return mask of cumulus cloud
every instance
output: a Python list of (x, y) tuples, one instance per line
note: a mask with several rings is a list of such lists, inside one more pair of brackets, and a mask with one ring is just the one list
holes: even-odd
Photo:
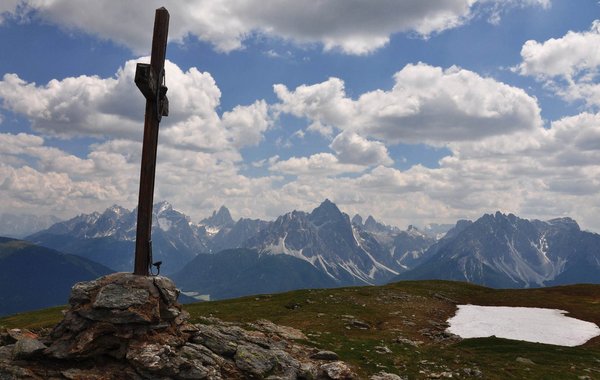
[(600, 86), (597, 82), (600, 65), (600, 52), (597, 48), (600, 43), (600, 20), (595, 20), (589, 31), (579, 32), (570, 31), (560, 38), (552, 38), (541, 43), (533, 40), (526, 41), (521, 50), (522, 62), (514, 70), (523, 75), (530, 75), (545, 83), (562, 97), (570, 101), (577, 100), (583, 100), (589, 105), (600, 106)]
[[(167, 199), (196, 220), (209, 214), (211, 210), (225, 203), (236, 215), (269, 219), (293, 209), (309, 210), (325, 198), (333, 199), (342, 210), (351, 213), (372, 214), (387, 223), (404, 227), (409, 224), (423, 224), (434, 221), (451, 223), (460, 218), (477, 218), (483, 213), (499, 210), (516, 213), (525, 217), (550, 218), (560, 216), (573, 216), (586, 228), (599, 229), (598, 206), (600, 199), (600, 114), (583, 113), (554, 121), (547, 130), (541, 127), (509, 136), (490, 136), (478, 141), (463, 141), (449, 144), (450, 154), (439, 162), (439, 167), (431, 168), (415, 165), (405, 170), (379, 165), (372, 167), (344, 162), (334, 154), (322, 153), (282, 160), (275, 156), (261, 163), (272, 175), (254, 178), (241, 174), (238, 162), (220, 159), (216, 153), (181, 149), (170, 145), (162, 145), (158, 155), (156, 199)], [(0, 196), (3, 200), (3, 207), (62, 214), (99, 210), (116, 202), (132, 208), (136, 203), (141, 148), (139, 142), (123, 139), (106, 141), (92, 146), (86, 158), (79, 158), (47, 145), (42, 137), (25, 134), (0, 134)], [(338, 141), (349, 139), (345, 131)]]
[(365, 166), (340, 162), (337, 157), (329, 153), (319, 153), (306, 157), (293, 157), (286, 160), (271, 163), (269, 170), (283, 174), (301, 176), (334, 176), (345, 173), (361, 172), (365, 170)]
[(370, 141), (352, 132), (342, 132), (333, 140), (330, 146), (336, 153), (339, 160), (344, 163), (372, 166), (373, 165), (390, 165), (394, 162), (390, 157), (386, 147), (383, 143), (376, 141)]
[[(524, 217), (546, 219), (562, 216), (572, 216), (585, 228), (591, 228), (597, 231), (600, 225), (596, 204), (600, 204), (600, 114), (582, 113), (552, 122), (549, 128), (538, 127), (517, 132), (512, 135), (489, 136), (481, 139), (455, 142), (448, 145), (450, 154), (439, 161), (439, 167), (429, 168), (418, 164), (404, 170), (381, 165), (356, 171), (310, 169), (306, 171), (301, 170), (314, 162), (328, 162), (321, 167), (335, 167), (340, 161), (326, 153), (276, 162), (271, 170), (298, 176), (281, 187), (279, 194), (295, 208), (310, 209), (315, 201), (326, 197), (335, 201), (345, 212), (377, 215), (378, 219), (403, 227), (409, 224), (423, 224), (434, 221), (451, 223), (460, 218), (478, 218), (481, 214), (498, 210), (516, 213)], [(318, 173), (315, 181), (313, 172)]]
[[(0, 195), (3, 211), (17, 210), (24, 213), (44, 213), (67, 217), (83, 212), (100, 211), (115, 203), (131, 208), (137, 205), (139, 170), (141, 143), (129, 140), (111, 140), (90, 146), (90, 151), (84, 159), (47, 145), (45, 140), (38, 136), (22, 133), (17, 135), (2, 133), (0, 137)], [(277, 176), (251, 178), (241, 175), (235, 163), (221, 158), (218, 154), (181, 149), (170, 146), (161, 146), (158, 153), (156, 175), (155, 200), (166, 199), (193, 217), (200, 218), (225, 202), (236, 212), (246, 216), (264, 216), (264, 209), (274, 206), (270, 201), (256, 206), (256, 196), (267, 194), (269, 200), (278, 199), (270, 193), (275, 192), (273, 183), (281, 179)]]
[[(94, 136), (100, 138), (115, 138), (140, 140), (142, 136), (144, 107), (145, 101), (134, 83), (135, 68), (138, 61), (147, 61), (148, 57), (129, 61), (112, 78), (101, 78), (97, 76), (87, 76), (71, 77), (60, 80), (52, 80), (46, 85), (25, 82), (15, 74), (5, 74), (0, 83), (0, 107), (22, 115), (29, 119), (34, 130), (43, 134), (67, 138), (78, 136)], [(247, 106), (237, 106), (233, 110), (225, 112), (222, 118), (217, 114), (221, 93), (210, 73), (202, 72), (193, 67), (185, 72), (169, 60), (165, 64), (169, 90), (170, 115), (161, 121), (161, 134), (163, 143), (187, 149), (209, 151), (230, 151), (235, 155), (235, 149), (250, 145), (257, 145), (271, 123), (267, 105), (263, 100)]]
[(476, 140), (489, 136), (510, 134), (518, 131), (534, 129), (542, 125), (539, 107), (536, 100), (520, 89), (454, 66), (446, 69), (419, 63), (408, 65), (394, 75), (395, 84), (390, 91), (378, 90), (364, 93), (356, 100), (351, 99), (345, 94), (343, 81), (337, 78), (331, 78), (322, 83), (308, 86), (302, 85), (291, 91), (281, 84), (274, 86), (274, 91), (282, 103), (274, 107), (282, 112), (309, 119), (313, 125), (326, 125), (339, 130), (350, 131), (394, 143), (426, 143), (436, 145), (444, 145), (450, 142)]
[[(16, 135), (10, 134), (0, 134), (0, 195), (2, 196), (4, 209), (17, 209), (37, 213), (41, 210), (56, 214), (71, 213), (97, 206), (103, 202), (128, 201), (127, 195), (132, 194), (130, 177), (138, 171), (137, 166), (130, 163), (120, 155), (92, 152), (85, 160), (55, 148), (46, 146), (43, 137), (21, 133)], [(115, 168), (119, 168), (119, 173), (115, 173)]]
[(165, 6), (171, 13), (170, 39), (181, 42), (190, 35), (213, 44), (218, 50), (227, 51), (241, 48), (245, 39), (255, 34), (266, 35), (299, 43), (320, 43), (326, 51), (335, 49), (350, 54), (366, 54), (386, 45), (393, 33), (412, 32), (424, 37), (463, 25), (479, 13), (497, 15), (489, 18), (496, 22), (503, 10), (519, 6), (547, 6), (549, 0), (418, 0), (365, 2), (360, 0), (331, 0), (306, 4), (291, 0), (246, 1), (238, 0), (213, 1), (209, 0), (178, 1), (172, 0), (130, 1), (120, 2), (61, 0), (11, 0), (2, 2), (0, 10), (21, 17), (37, 17), (66, 28), (81, 30), (124, 45), (141, 54), (148, 52), (150, 45), (149, 31), (152, 24), (153, 12), (140, 11)]

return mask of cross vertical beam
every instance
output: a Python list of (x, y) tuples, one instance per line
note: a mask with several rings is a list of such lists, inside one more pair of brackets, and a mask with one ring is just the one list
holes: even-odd
[[(153, 202), (159, 123), (162, 111), (158, 108), (157, 93), (156, 97), (146, 96), (146, 103), (141, 168), (138, 206), (134, 274), (145, 276), (149, 275), (149, 268), (151, 264), (151, 237)], [(151, 71), (149, 78), (155, 77), (157, 87), (161, 87), (160, 79), (164, 69), (170, 13), (163, 7), (156, 10), (152, 43), (151, 61), (150, 65)], [(137, 80), (138, 75), (136, 71), (136, 84), (141, 88)], [(147, 83), (150, 87), (153, 83)]]

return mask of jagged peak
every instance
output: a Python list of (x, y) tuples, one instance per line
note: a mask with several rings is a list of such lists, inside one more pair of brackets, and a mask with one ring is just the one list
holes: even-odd
[(115, 204), (113, 204), (113, 205), (105, 210), (103, 214), (111, 213), (120, 216), (126, 213), (127, 213), (131, 212), (127, 209), (119, 205)]
[(321, 204), (310, 213), (310, 217), (315, 224), (320, 224), (326, 220), (337, 219), (344, 218), (344, 214), (340, 211), (336, 204), (332, 202), (328, 199), (325, 199)]
[(207, 218), (202, 219), (200, 222), (201, 225), (218, 226), (222, 226), (231, 224), (235, 223), (232, 217), (228, 208), (223, 204), (218, 210), (214, 210), (211, 216)]
[(170, 211), (174, 209), (173, 208), (171, 204), (167, 201), (164, 201), (164, 200), (154, 204), (153, 208), (153, 212), (158, 215), (166, 211)]
[(559, 217), (561, 218), (556, 218), (549, 220), (548, 219), (548, 223), (554, 226), (563, 226), (569, 228), (573, 228), (579, 230), (580, 230), (580, 227), (577, 222), (573, 219), (569, 217)]
[(361, 215), (357, 214), (355, 214), (351, 220), (352, 223), (359, 226), (363, 226), (363, 219)]
[(369, 215), (365, 221), (364, 226), (367, 230), (376, 230), (387, 229), (387, 226), (379, 222), (371, 215)]
[(365, 221), (365, 224), (370, 223), (378, 223), (374, 218), (372, 215), (369, 215)]

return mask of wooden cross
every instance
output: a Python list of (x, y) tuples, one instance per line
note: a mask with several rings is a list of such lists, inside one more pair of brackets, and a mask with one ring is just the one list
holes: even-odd
[(169, 12), (163, 7), (156, 10), (152, 42), (151, 63), (147, 64), (138, 63), (136, 68), (135, 83), (146, 98), (145, 118), (141, 166), (137, 221), (136, 244), (134, 271), (135, 275), (149, 276), (151, 261), (151, 237), (153, 202), (157, 148), (159, 124), (162, 116), (168, 116), (168, 100), (166, 96), (167, 88), (164, 84), (164, 64), (166, 53), (169, 19)]

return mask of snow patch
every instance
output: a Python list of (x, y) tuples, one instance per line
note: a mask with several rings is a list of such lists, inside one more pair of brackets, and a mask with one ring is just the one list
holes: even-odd
[(209, 226), (205, 226), (206, 233), (211, 237), (217, 234), (220, 230), (220, 228), (218, 227)]
[(297, 250), (290, 248), (286, 245), (287, 231), (284, 236), (279, 238), (276, 244), (271, 244), (266, 246), (262, 251), (272, 254), (284, 254), (298, 258), (309, 262), (314, 265), (316, 258), (312, 257), (311, 258), (307, 257), (303, 254), (303, 249)]
[(157, 220), (158, 222), (158, 227), (165, 232), (170, 230), (172, 224), (170, 220), (166, 218), (159, 217)]
[(565, 316), (566, 311), (553, 309), (518, 307), (508, 307), (468, 305), (459, 305), (456, 315), (448, 320), (449, 326), (447, 331), (463, 338), (471, 338), (495, 336), (501, 338), (572, 347), (581, 345), (593, 338), (600, 335), (600, 329), (596, 324)]

